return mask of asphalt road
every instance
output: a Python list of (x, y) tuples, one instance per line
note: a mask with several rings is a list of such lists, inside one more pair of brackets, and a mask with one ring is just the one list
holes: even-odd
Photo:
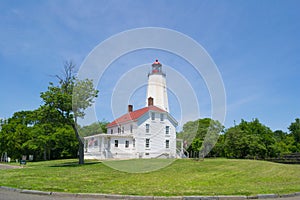
[[(81, 200), (85, 199), (86, 200), (95, 200), (96, 198), (84, 198), (68, 196), (61, 197), (52, 195), (45, 195), (27, 194), (21, 193), (16, 191), (12, 191), (0, 188), (0, 200)], [(108, 200), (110, 199), (106, 198), (104, 199)], [(97, 198), (98, 199), (102, 200), (101, 199), (101, 198)], [(102, 199), (104, 200), (103, 197)]]
[[(82, 199), (89, 200), (93, 200), (98, 199), (102, 200), (119, 199), (115, 197), (113, 198), (99, 198), (95, 197), (87, 198), (72, 196), (63, 196), (47, 195), (43, 195), (31, 194), (21, 193), (18, 191), (13, 191), (5, 189), (0, 188), (0, 200), (84, 200)], [(268, 197), (268, 200), (300, 200), (300, 196), (296, 197), (281, 198), (269, 199)]]

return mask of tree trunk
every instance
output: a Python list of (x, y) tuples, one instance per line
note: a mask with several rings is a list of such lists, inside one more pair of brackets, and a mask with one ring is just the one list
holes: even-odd
[(79, 157), (79, 164), (84, 164), (84, 144), (80, 136), (79, 135), (76, 125), (76, 122), (72, 123), (72, 126), (74, 131), (76, 135), (76, 137), (79, 143), (78, 155)]
[(44, 152), (43, 157), (44, 155), (44, 160), (47, 160), (47, 152), (46, 145), (44, 145)]
[(79, 164), (84, 164), (84, 144), (80, 138), (79, 143)]

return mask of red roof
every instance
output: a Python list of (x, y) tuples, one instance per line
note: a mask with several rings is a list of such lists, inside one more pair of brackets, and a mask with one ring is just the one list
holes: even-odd
[(118, 118), (109, 124), (108, 123), (107, 127), (111, 127), (117, 125), (117, 124), (121, 124), (129, 121), (133, 121), (139, 118), (143, 115), (149, 111), (155, 111), (162, 112), (166, 112), (166, 111), (155, 106), (149, 106), (138, 110), (127, 113)]

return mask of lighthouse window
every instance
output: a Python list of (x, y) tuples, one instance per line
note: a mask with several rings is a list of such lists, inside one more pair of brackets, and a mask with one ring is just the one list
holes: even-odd
[(155, 120), (155, 113), (153, 112), (151, 112), (151, 120)]
[(160, 116), (160, 121), (164, 121), (164, 114), (161, 113)]

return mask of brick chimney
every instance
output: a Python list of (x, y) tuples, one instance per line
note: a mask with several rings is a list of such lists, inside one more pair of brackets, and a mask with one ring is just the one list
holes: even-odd
[(154, 104), (154, 99), (151, 97), (149, 97), (148, 100), (148, 106), (153, 106)]
[(128, 105), (128, 112), (132, 112), (133, 110), (133, 105)]

